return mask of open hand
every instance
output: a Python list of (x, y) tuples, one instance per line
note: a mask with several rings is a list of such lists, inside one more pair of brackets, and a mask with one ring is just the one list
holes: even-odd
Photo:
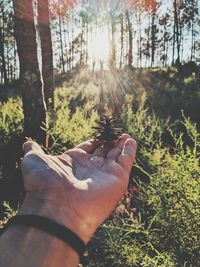
[(127, 188), (130, 171), (135, 158), (136, 150), (136, 142), (127, 134), (123, 134), (110, 150), (100, 142), (93, 140), (87, 141), (59, 156), (46, 155), (37, 143), (28, 141), (24, 145), (24, 151), (25, 155), (22, 164), (22, 171), (26, 194), (25, 200), (20, 210), (19, 214), (36, 214), (45, 216), (54, 220), (66, 226), (76, 233), (86, 244), (96, 229), (105, 219), (115, 207), (125, 192)]

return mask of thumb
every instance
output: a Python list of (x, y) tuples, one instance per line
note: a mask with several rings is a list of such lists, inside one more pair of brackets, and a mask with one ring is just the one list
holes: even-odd
[(131, 138), (130, 138), (128, 139), (127, 139), (124, 145), (123, 151), (122, 152), (120, 156), (118, 157), (117, 162), (125, 169), (130, 173), (131, 169), (132, 166), (135, 160), (137, 147), (137, 144), (135, 140)]
[(23, 151), (25, 156), (28, 152), (30, 152), (30, 151), (44, 154), (44, 152), (40, 146), (35, 142), (31, 141), (28, 141), (24, 143), (23, 146)]

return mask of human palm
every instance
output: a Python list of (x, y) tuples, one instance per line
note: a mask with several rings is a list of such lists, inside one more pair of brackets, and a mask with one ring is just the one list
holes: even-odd
[[(45, 215), (65, 225), (75, 231), (86, 243), (101, 222), (105, 219), (114, 208), (126, 190), (128, 183), (129, 173), (135, 157), (136, 149), (136, 143), (129, 135), (123, 134), (118, 142), (115, 143), (112, 148), (108, 149), (104, 144), (104, 146), (99, 142), (93, 140), (85, 142), (59, 156), (46, 155), (42, 150), (39, 145), (33, 142), (27, 142), (24, 146), (25, 156), (22, 163), (22, 172), (24, 179), (26, 194), (24, 205), (22, 206), (21, 213), (34, 213), (35, 210), (39, 210), (42, 215)], [(31, 202), (34, 210), (27, 210), (26, 206), (30, 207)]]

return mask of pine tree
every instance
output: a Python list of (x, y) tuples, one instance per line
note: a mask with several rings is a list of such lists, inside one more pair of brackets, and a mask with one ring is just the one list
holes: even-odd
[(21, 83), (23, 104), (24, 118), (24, 132), (25, 136), (30, 137), (34, 139), (41, 144), (41, 143), (47, 148), (47, 135), (45, 130), (43, 129), (47, 123), (46, 105), (45, 104), (43, 85), (41, 79), (38, 61), (37, 52), (36, 32), (34, 20), (33, 2), (30, 0), (13, 0), (14, 7), (15, 23), (15, 33), (17, 44), (17, 49), (19, 57), (20, 63), (20, 77)]
[(53, 107), (53, 86), (54, 82), (53, 73), (53, 59), (52, 42), (50, 25), (49, 8), (49, 0), (38, 0), (38, 22), (40, 38), (41, 42), (42, 62), (42, 74), (44, 86), (44, 91), (46, 103), (48, 107)]

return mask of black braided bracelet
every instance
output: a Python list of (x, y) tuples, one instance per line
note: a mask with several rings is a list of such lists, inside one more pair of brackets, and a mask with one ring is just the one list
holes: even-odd
[(83, 241), (73, 232), (69, 229), (62, 225), (52, 220), (42, 216), (36, 215), (18, 215), (16, 216), (11, 218), (8, 222), (5, 227), (6, 229), (11, 225), (21, 225), (30, 226), (38, 229), (48, 233), (60, 239), (70, 246), (77, 252), (81, 259), (82, 257), (86, 247)]

